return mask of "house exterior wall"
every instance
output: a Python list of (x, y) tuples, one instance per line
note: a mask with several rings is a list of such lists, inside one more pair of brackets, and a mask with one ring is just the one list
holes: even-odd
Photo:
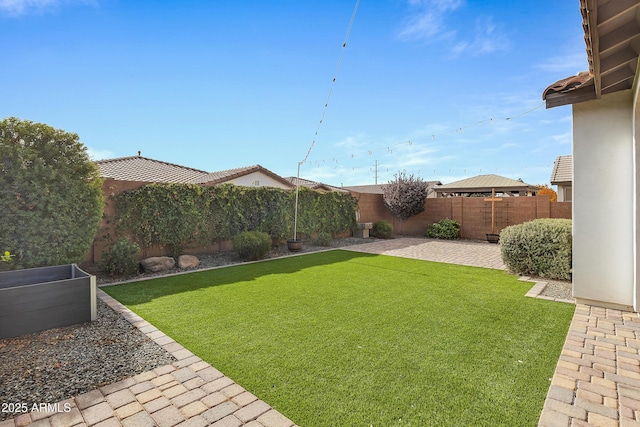
[(635, 177), (633, 161), (633, 99), (631, 91), (623, 91), (604, 96), (600, 99), (573, 105), (573, 158), (574, 162), (573, 201), (573, 294), (578, 301), (582, 302), (631, 308), (634, 303), (634, 258), (635, 235), (625, 231), (634, 229), (634, 191)]
[(571, 183), (567, 183), (565, 184), (558, 184), (557, 187), (558, 188), (557, 193), (557, 201), (560, 202), (571, 202), (572, 200), (572, 185)]
[(633, 106), (633, 161), (634, 181), (633, 204), (634, 208), (633, 212), (634, 216), (633, 232), (634, 238), (633, 255), (634, 263), (634, 310), (637, 311), (640, 309), (640, 264), (638, 261), (638, 251), (640, 247), (640, 216), (637, 211), (640, 207), (640, 199), (638, 196), (640, 189), (640, 175), (639, 171), (640, 159), (640, 86), (636, 84), (634, 93)]
[(284, 184), (260, 172), (254, 172), (249, 174), (248, 174), (226, 182), (229, 183), (240, 186), (255, 187), (272, 187), (284, 189), (288, 189), (291, 188), (284, 185)]

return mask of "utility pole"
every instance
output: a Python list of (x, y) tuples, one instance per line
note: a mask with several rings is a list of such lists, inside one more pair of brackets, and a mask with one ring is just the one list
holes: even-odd
[(374, 167), (374, 177), (375, 183), (377, 186), (378, 174), (378, 162), (376, 159)]

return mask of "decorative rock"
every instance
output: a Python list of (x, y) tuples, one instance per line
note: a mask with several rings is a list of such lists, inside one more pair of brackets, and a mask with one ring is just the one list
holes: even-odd
[(194, 268), (199, 266), (200, 262), (198, 258), (196, 256), (190, 255), (181, 255), (178, 259), (178, 265), (180, 269)]
[(170, 257), (152, 257), (144, 259), (140, 262), (145, 272), (156, 272), (163, 271), (171, 269), (175, 267), (175, 262), (174, 258)]

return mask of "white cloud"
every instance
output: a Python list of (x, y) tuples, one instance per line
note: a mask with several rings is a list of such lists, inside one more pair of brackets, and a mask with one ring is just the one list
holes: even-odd
[(87, 152), (91, 160), (100, 160), (105, 159), (112, 158), (114, 157), (114, 153), (108, 150), (96, 150), (89, 147), (87, 147)]
[(416, 11), (406, 19), (404, 27), (398, 33), (399, 38), (403, 40), (428, 40), (434, 38), (439, 39), (445, 37), (454, 37), (455, 31), (447, 31), (445, 27), (445, 19), (447, 14), (458, 9), (464, 3), (460, 0), (410, 0), (409, 3)]
[(59, 0), (0, 0), (0, 10), (5, 12), (11, 15), (21, 15), (28, 12), (30, 10), (36, 9), (37, 10), (48, 9), (55, 6), (59, 4)]
[(570, 75), (575, 74), (580, 71), (587, 70), (588, 68), (587, 56), (584, 47), (579, 51), (570, 52), (564, 55), (559, 55), (548, 58), (545, 62), (540, 63), (536, 68), (546, 72), (557, 73), (562, 73)]
[(86, 4), (95, 4), (98, 0), (0, 0), (0, 14), (3, 13), (12, 16), (17, 16), (32, 13), (40, 13), (53, 10), (65, 4), (75, 3)]
[(463, 35), (448, 22), (455, 12), (463, 6), (463, 0), (409, 0), (409, 4), (413, 9), (412, 13), (405, 21), (404, 26), (398, 31), (398, 39), (405, 41), (447, 41), (451, 46), (452, 57), (458, 56), (465, 52), (475, 56), (485, 55), (509, 49), (511, 43), (494, 22), (491, 16), (483, 16), (477, 19), (475, 29), (471, 35), (467, 36)]
[(477, 21), (475, 31), (475, 35), (473, 41), (463, 41), (458, 43), (453, 47), (452, 52), (453, 56), (458, 56), (463, 53), (468, 53), (474, 56), (480, 56), (490, 54), (495, 52), (508, 50), (511, 44), (505, 35), (498, 31), (492, 17), (480, 17)]

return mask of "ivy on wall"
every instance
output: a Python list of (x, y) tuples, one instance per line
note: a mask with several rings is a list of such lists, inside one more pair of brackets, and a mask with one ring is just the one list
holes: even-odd
[[(144, 248), (154, 245), (168, 245), (174, 255), (179, 255), (185, 246), (195, 243), (205, 244), (220, 240), (228, 240), (244, 231), (263, 231), (276, 240), (292, 237), (294, 217), (295, 192), (267, 187), (246, 187), (227, 184), (208, 188), (190, 184), (150, 184), (145, 186), (124, 192), (116, 197), (116, 234), (123, 233), (129, 234)], [(337, 192), (322, 193), (300, 187), (298, 211), (298, 229), (300, 233), (308, 235), (321, 232), (336, 234), (351, 230), (356, 226), (355, 213), (358, 201), (349, 193)]]

